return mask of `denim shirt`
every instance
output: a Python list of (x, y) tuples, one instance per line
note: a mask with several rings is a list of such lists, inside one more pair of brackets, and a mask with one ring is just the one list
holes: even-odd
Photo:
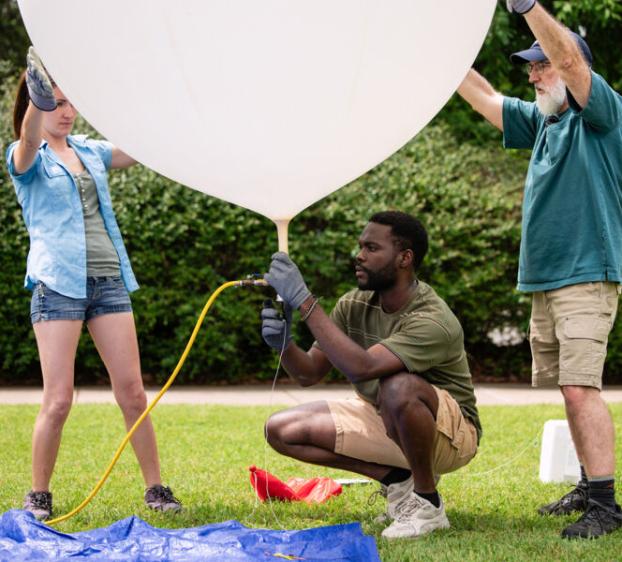
[[(17, 174), (14, 166), (13, 155), (17, 142), (12, 143), (7, 150), (7, 163), (30, 238), (30, 244), (24, 286), (32, 290), (38, 282), (42, 282), (52, 290), (72, 298), (86, 298), (87, 263), (84, 219), (79, 194), (70, 171), (49, 147), (47, 142), (43, 141), (30, 168), (22, 174)], [(119, 256), (121, 275), (128, 292), (138, 288), (114, 213), (108, 188), (107, 171), (110, 167), (112, 158), (112, 145), (105, 141), (97, 141), (81, 136), (67, 136), (67, 141), (92, 177), (96, 186), (101, 212), (106, 229)]]

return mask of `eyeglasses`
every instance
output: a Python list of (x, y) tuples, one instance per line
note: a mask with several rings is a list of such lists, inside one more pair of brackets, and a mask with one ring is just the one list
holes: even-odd
[(527, 75), (529, 75), (533, 72), (540, 75), (550, 67), (551, 63), (548, 61), (541, 61), (543, 62), (530, 63), (524, 64), (524, 69)]

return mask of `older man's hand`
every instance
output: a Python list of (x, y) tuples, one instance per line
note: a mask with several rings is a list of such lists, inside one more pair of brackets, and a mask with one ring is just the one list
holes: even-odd
[(265, 281), (274, 288), (279, 296), (293, 309), (299, 309), (300, 307), (311, 294), (305, 283), (303, 278), (298, 268), (285, 252), (277, 252), (272, 256), (272, 260), (269, 271), (264, 277)]

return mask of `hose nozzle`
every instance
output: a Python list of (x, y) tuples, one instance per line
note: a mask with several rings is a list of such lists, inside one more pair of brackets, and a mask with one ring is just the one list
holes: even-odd
[(263, 278), (263, 274), (258, 273), (254, 273), (248, 275), (246, 279), (238, 281), (238, 285), (243, 287), (260, 286), (265, 287), (269, 285)]

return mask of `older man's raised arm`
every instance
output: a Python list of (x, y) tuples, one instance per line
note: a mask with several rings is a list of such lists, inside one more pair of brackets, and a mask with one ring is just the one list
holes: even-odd
[(470, 69), (457, 91), (460, 96), (475, 110), (501, 131), (503, 130), (503, 120), (502, 116), (503, 108), (503, 95), (496, 91), (485, 78), (473, 69)]

